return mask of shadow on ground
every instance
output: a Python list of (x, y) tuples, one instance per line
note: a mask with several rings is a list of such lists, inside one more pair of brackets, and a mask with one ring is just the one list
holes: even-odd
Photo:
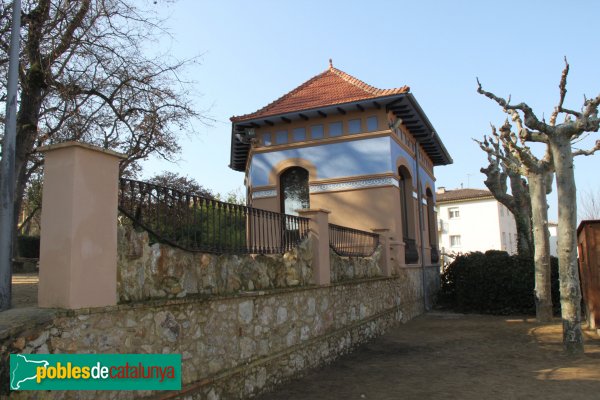
[(394, 329), (387, 334), (363, 346), (332, 364), (310, 372), (304, 378), (281, 385), (281, 389), (262, 396), (260, 400), (286, 399), (526, 399), (598, 398), (600, 394), (600, 337), (586, 331), (586, 355), (571, 359), (562, 353), (561, 322), (545, 325), (536, 323), (534, 319), (439, 313), (430, 313)]
[(39, 277), (37, 272), (32, 272), (30, 273), (14, 273), (12, 277), (12, 308), (32, 307), (37, 307)]

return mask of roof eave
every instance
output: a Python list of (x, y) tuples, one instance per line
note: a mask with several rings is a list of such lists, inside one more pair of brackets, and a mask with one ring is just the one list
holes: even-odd
[(454, 199), (446, 200), (440, 200), (437, 196), (436, 203), (436, 204), (447, 203), (453, 203), (470, 201), (477, 200), (482, 200), (495, 199), (492, 194), (488, 196), (485, 196), (473, 197)]
[(453, 163), (453, 160), (433, 126), (429, 119), (412, 93), (407, 93), (407, 97), (414, 103), (418, 112), (427, 126), (430, 130), (435, 140), (439, 145), (441, 151), (447, 161), (444, 165), (448, 165)]
[[(314, 108), (298, 110), (291, 112), (256, 117), (240, 120), (232, 116), (231, 157), (230, 168), (239, 171), (245, 171), (245, 161), (247, 161), (247, 153), (235, 162), (234, 152), (244, 153), (246, 146), (234, 136), (249, 128), (257, 128), (268, 124), (272, 125), (281, 121), (290, 122), (294, 120), (305, 119), (318, 116), (329, 115), (332, 111), (338, 114), (341, 110), (359, 105), (364, 106), (369, 105), (369, 108), (380, 108), (384, 106), (396, 113), (401, 114), (407, 111), (397, 111), (402, 107), (408, 107), (417, 115), (409, 114), (411, 118), (417, 118), (415, 125), (426, 132), (417, 134), (415, 129), (414, 137), (432, 159), (434, 166), (446, 165), (454, 163), (452, 159), (436, 131), (412, 93), (408, 92), (355, 101), (335, 104)], [(408, 99), (409, 106), (399, 104)], [(389, 106), (396, 103), (394, 107)]]
[(246, 118), (245, 116), (235, 117), (231, 117), (230, 120), (234, 125), (248, 125), (254, 123), (260, 123), (266, 120), (286, 118), (293, 119), (300, 119), (299, 114), (316, 113), (320, 111), (326, 114), (332, 111), (338, 113), (338, 108), (345, 107), (350, 107), (358, 105), (364, 105), (369, 104), (373, 105), (369, 108), (376, 108), (378, 107), (375, 103), (379, 104), (379, 109), (380, 108), (387, 105), (385, 103), (392, 101), (404, 96), (409, 93), (401, 93), (397, 94), (358, 100), (349, 102), (332, 104), (324, 106), (296, 110), (289, 112), (283, 113), (269, 114)]
[[(273, 123), (288, 120), (290, 121), (304, 119), (303, 117), (321, 117), (320, 113), (327, 115), (333, 112), (339, 114), (339, 108), (343, 109), (360, 105), (365, 106), (365, 108), (374, 108), (376, 109), (385, 107), (387, 103), (392, 102), (406, 95), (406, 93), (395, 94), (343, 103), (334, 104), (321, 107), (297, 110), (291, 112), (255, 117), (236, 121), (236, 117), (229, 118), (232, 122), (230, 160), (229, 167), (235, 171), (244, 172), (246, 168), (244, 161), (235, 162), (234, 152), (245, 152), (241, 147), (247, 146), (236, 138), (236, 133), (242, 133), (245, 129), (258, 127), (267, 125), (266, 121), (270, 121)], [(247, 162), (247, 152), (245, 158)]]

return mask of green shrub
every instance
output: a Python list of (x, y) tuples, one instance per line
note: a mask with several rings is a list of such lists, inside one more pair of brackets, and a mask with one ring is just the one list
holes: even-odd
[(17, 236), (17, 244), (18, 256), (24, 258), (39, 258), (40, 244), (40, 236)]
[[(500, 315), (517, 314), (535, 314), (534, 283), (534, 264), (532, 259), (509, 255), (505, 252), (499, 251), (489, 251), (484, 254), (479, 252), (458, 256), (454, 262), (448, 266), (442, 276), (442, 284), (439, 296), (439, 305), (449, 308), (462, 312), (471, 312)], [(551, 271), (552, 297), (555, 314), (560, 312), (558, 277), (558, 261), (554, 256), (551, 260)]]

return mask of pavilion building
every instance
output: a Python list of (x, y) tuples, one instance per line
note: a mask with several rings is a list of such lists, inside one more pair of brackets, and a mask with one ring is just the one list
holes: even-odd
[(334, 67), (330, 62), (329, 68), (273, 102), (253, 113), (232, 117), (231, 168), (245, 173), (248, 204), (257, 208), (293, 214), (299, 209), (325, 209), (331, 211), (329, 222), (362, 230), (389, 229), (391, 238), (398, 247), (399, 265), (434, 265), (439, 259), (435, 205), (435, 187), (434, 166), (451, 164), (452, 160), (431, 123), (407, 86), (393, 89), (380, 89), (373, 87)]

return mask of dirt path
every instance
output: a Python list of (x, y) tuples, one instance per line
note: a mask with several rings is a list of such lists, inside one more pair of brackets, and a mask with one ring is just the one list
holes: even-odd
[(12, 306), (15, 308), (28, 307), (37, 306), (38, 283), (39, 283), (38, 273), (14, 273), (12, 277)]
[(282, 399), (476, 399), (562, 399), (581, 398), (600, 399), (600, 337), (586, 330), (586, 355), (571, 360), (562, 354), (561, 324), (539, 325), (532, 319), (432, 313), (401, 326), (330, 365), (314, 371), (303, 378), (283, 385), (281, 390), (260, 397), (261, 400)]

